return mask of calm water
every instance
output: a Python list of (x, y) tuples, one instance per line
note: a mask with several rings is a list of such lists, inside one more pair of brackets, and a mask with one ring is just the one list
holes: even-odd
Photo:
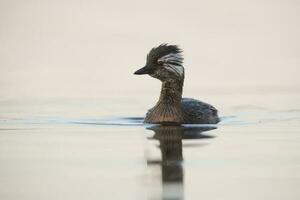
[[(158, 200), (162, 199), (211, 200), (300, 200), (300, 81), (299, 77), (300, 71), (300, 3), (294, 0), (277, 1), (264, 0), (254, 1), (218, 0), (210, 1), (188, 0), (183, 1), (137, 0), (116, 1), (98, 0), (85, 1), (79, 0), (42, 1), (0, 0), (0, 200)], [(212, 104), (218, 108), (223, 121), (216, 126), (157, 127), (142, 124), (142, 118), (148, 109), (154, 105), (160, 89), (160, 82), (145, 76), (132, 76), (133, 72), (143, 66), (149, 49), (161, 43), (177, 44), (183, 49), (185, 73), (184, 96), (196, 98)]]
[(142, 117), (147, 107), (154, 103), (145, 96), (144, 103), (128, 98), (87, 101), (80, 100), (34, 101), (13, 101), (1, 102), (0, 129), (0, 199), (6, 200), (75, 199), (126, 199), (130, 200), (177, 199), (247, 199), (266, 200), (299, 199), (300, 173), (300, 113), (300, 94), (296, 91), (263, 92), (227, 94), (205, 96), (212, 99), (220, 111), (222, 122), (216, 126), (203, 126), (161, 127), (142, 124)]

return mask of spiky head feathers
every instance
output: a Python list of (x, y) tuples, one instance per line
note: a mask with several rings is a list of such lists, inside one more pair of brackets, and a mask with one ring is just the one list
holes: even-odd
[(184, 70), (183, 65), (182, 67), (183, 61), (182, 50), (176, 45), (161, 44), (160, 46), (151, 49), (148, 55), (147, 56), (146, 66), (136, 71), (135, 74), (141, 75), (142, 74), (148, 74), (153, 77), (159, 79), (163, 81), (174, 79), (183, 79), (184, 77)]
[[(148, 55), (147, 56), (147, 63), (151, 63), (154, 64), (159, 62), (159, 58), (160, 59), (166, 56), (170, 55), (169, 58), (170, 59), (165, 61), (171, 61), (171, 59), (173, 54), (174, 58), (173, 61), (176, 61), (181, 63), (182, 65), (182, 61), (183, 59), (181, 54), (182, 52), (182, 50), (176, 45), (161, 44), (160, 46), (152, 48)], [(175, 60), (175, 59), (177, 55), (177, 58), (179, 59)]]
[(149, 53), (147, 57), (147, 65), (154, 67), (156, 69), (153, 74), (149, 74), (153, 77), (163, 80), (175, 78), (183, 78), (184, 74), (183, 61), (182, 51), (177, 45), (173, 45), (163, 44), (159, 46), (152, 49)]

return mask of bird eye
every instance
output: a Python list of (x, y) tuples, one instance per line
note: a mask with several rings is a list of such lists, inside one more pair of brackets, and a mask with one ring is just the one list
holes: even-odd
[(163, 62), (160, 60), (158, 60), (157, 63), (159, 65), (163, 65)]

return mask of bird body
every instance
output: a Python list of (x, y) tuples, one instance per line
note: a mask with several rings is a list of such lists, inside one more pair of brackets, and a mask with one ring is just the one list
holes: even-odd
[(220, 122), (218, 115), (217, 109), (206, 103), (190, 98), (182, 98), (182, 94), (184, 79), (184, 69), (182, 65), (183, 61), (182, 50), (175, 45), (163, 44), (153, 49), (148, 53), (146, 66), (136, 71), (135, 74), (139, 75), (143, 74), (147, 74), (162, 81), (162, 87), (159, 99), (155, 106), (148, 111), (144, 121), (145, 123), (164, 124), (214, 124)]

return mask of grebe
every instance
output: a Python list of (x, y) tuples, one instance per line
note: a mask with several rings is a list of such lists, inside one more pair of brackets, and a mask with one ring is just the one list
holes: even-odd
[(152, 48), (147, 57), (146, 66), (136, 71), (134, 74), (139, 75), (147, 74), (154, 78), (159, 79), (162, 83), (162, 87), (159, 99), (155, 106), (148, 111), (144, 120), (144, 123), (162, 124), (215, 124), (220, 121), (218, 114), (217, 109), (211, 105), (191, 98), (182, 98), (182, 93), (184, 78), (184, 72), (182, 50), (176, 45), (161, 44), (160, 46)]

